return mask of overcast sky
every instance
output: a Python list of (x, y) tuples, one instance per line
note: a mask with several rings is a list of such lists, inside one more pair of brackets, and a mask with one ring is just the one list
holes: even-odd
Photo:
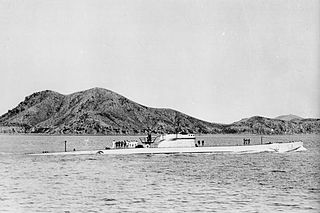
[(320, 68), (319, 0), (200, 0), (196, 1), (186, 0), (109, 0), (80, 0), (0, 0), (0, 98), (0, 114), (6, 113), (8, 109), (12, 109), (28, 95), (41, 90), (53, 90), (63, 94), (68, 94), (94, 87), (100, 87), (112, 90), (136, 102), (152, 107), (171, 108), (201, 119), (213, 122), (228, 123), (256, 115), (271, 117), (286, 114), (294, 114), (304, 117), (320, 117)]

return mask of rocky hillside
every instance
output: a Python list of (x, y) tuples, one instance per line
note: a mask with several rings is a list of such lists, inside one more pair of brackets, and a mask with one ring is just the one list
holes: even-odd
[(0, 117), (0, 132), (5, 133), (34, 133), (57, 134), (145, 134), (149, 129), (154, 133), (172, 133), (177, 131), (181, 132), (209, 134), (222, 133), (243, 133), (266, 134), (282, 134), (305, 133), (320, 133), (320, 119), (300, 119), (286, 120), (266, 118), (257, 116), (242, 120), (228, 125), (205, 122), (182, 113), (171, 109), (160, 109), (147, 107), (134, 102), (120, 95), (109, 90), (98, 88), (94, 88), (88, 90), (67, 95), (63, 95), (49, 90), (35, 93), (27, 97), (16, 107)]
[(294, 119), (287, 121), (288, 120), (274, 119), (257, 116), (255, 116), (250, 118), (244, 119), (229, 125), (226, 125), (224, 129), (224, 133), (239, 133), (262, 134), (291, 134), (320, 133), (320, 119)]
[(29, 96), (15, 108), (0, 117), (0, 129), (4, 132), (41, 133), (56, 134), (144, 134), (148, 129), (156, 133), (175, 132), (179, 127), (179, 131), (199, 133), (217, 133), (222, 131), (222, 125), (205, 122), (171, 109), (162, 109), (150, 108), (136, 103), (118, 94), (108, 90), (99, 88), (92, 89), (68, 95), (63, 95), (49, 90), (35, 93)]

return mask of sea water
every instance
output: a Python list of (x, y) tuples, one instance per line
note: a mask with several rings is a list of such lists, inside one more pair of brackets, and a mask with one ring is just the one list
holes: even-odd
[[(24, 154), (44, 151), (64, 151), (64, 141), (67, 141), (67, 150), (74, 150), (102, 149), (111, 144), (113, 140), (138, 140), (138, 137), (82, 136), (20, 136), (0, 135), (0, 212), (281, 212), (320, 212), (320, 142), (319, 135), (276, 136), (263, 139), (273, 141), (302, 140), (307, 150), (303, 152), (277, 153), (235, 154), (186, 154), (164, 155), (126, 155), (114, 156), (110, 155), (56, 156), (31, 156)], [(197, 136), (197, 140), (204, 140), (207, 145), (219, 145), (224, 144), (241, 145), (242, 139), (248, 137), (252, 138), (252, 143), (260, 143), (260, 136)]]

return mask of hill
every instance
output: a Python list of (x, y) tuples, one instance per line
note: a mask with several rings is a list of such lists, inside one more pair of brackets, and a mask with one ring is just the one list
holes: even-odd
[(0, 122), (3, 132), (43, 133), (54, 134), (140, 134), (144, 133), (149, 129), (156, 133), (174, 132), (179, 125), (179, 131), (203, 133), (217, 133), (222, 131), (222, 125), (210, 123), (192, 117), (171, 109), (160, 109), (147, 107), (134, 102), (112, 91), (100, 88), (94, 88), (88, 90), (75, 93), (68, 95), (64, 95), (48, 90), (35, 93), (29, 96), (15, 108), (0, 117)]
[(33, 133), (56, 134), (102, 134), (106, 135), (119, 134), (144, 134), (150, 129), (154, 134), (179, 132), (198, 133), (204, 134), (229, 133), (272, 134), (314, 133), (320, 133), (320, 119), (292, 119), (288, 120), (274, 119), (256, 116), (238, 121), (228, 125), (206, 122), (187, 115), (172, 109), (167, 109), (151, 108), (134, 102), (116, 93), (106, 89), (96, 88), (87, 90), (67, 95), (63, 95), (53, 91), (47, 90), (35, 93), (27, 97), (16, 107), (0, 117), (0, 132), (5, 133)]
[(242, 134), (240, 133), (261, 134), (291, 134), (320, 133), (320, 119), (295, 119), (287, 121), (286, 120), (274, 119), (258, 116), (254, 116), (250, 118), (244, 119), (226, 126), (224, 130), (225, 133), (235, 133)]

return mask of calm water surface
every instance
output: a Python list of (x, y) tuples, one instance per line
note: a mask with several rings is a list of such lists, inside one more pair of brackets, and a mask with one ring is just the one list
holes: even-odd
[[(282, 136), (282, 140), (303, 140), (308, 151), (302, 152), (296, 152), (280, 154), (274, 153), (242, 154), (209, 154), (165, 155), (135, 155), (113, 156), (104, 155), (78, 156), (28, 156), (23, 153), (47, 151), (64, 151), (64, 140), (68, 140), (68, 149), (84, 150), (89, 149), (99, 149), (109, 145), (115, 137), (90, 137), (30, 136), (12, 136), (0, 135), (0, 212), (281, 212), (320, 212), (320, 142), (319, 135), (312, 135)], [(205, 140), (207, 145), (224, 143), (235, 144), (240, 143), (244, 136), (202, 136), (199, 140)], [(258, 143), (260, 139), (253, 136), (253, 143)], [(267, 140), (280, 140), (278, 136)]]

